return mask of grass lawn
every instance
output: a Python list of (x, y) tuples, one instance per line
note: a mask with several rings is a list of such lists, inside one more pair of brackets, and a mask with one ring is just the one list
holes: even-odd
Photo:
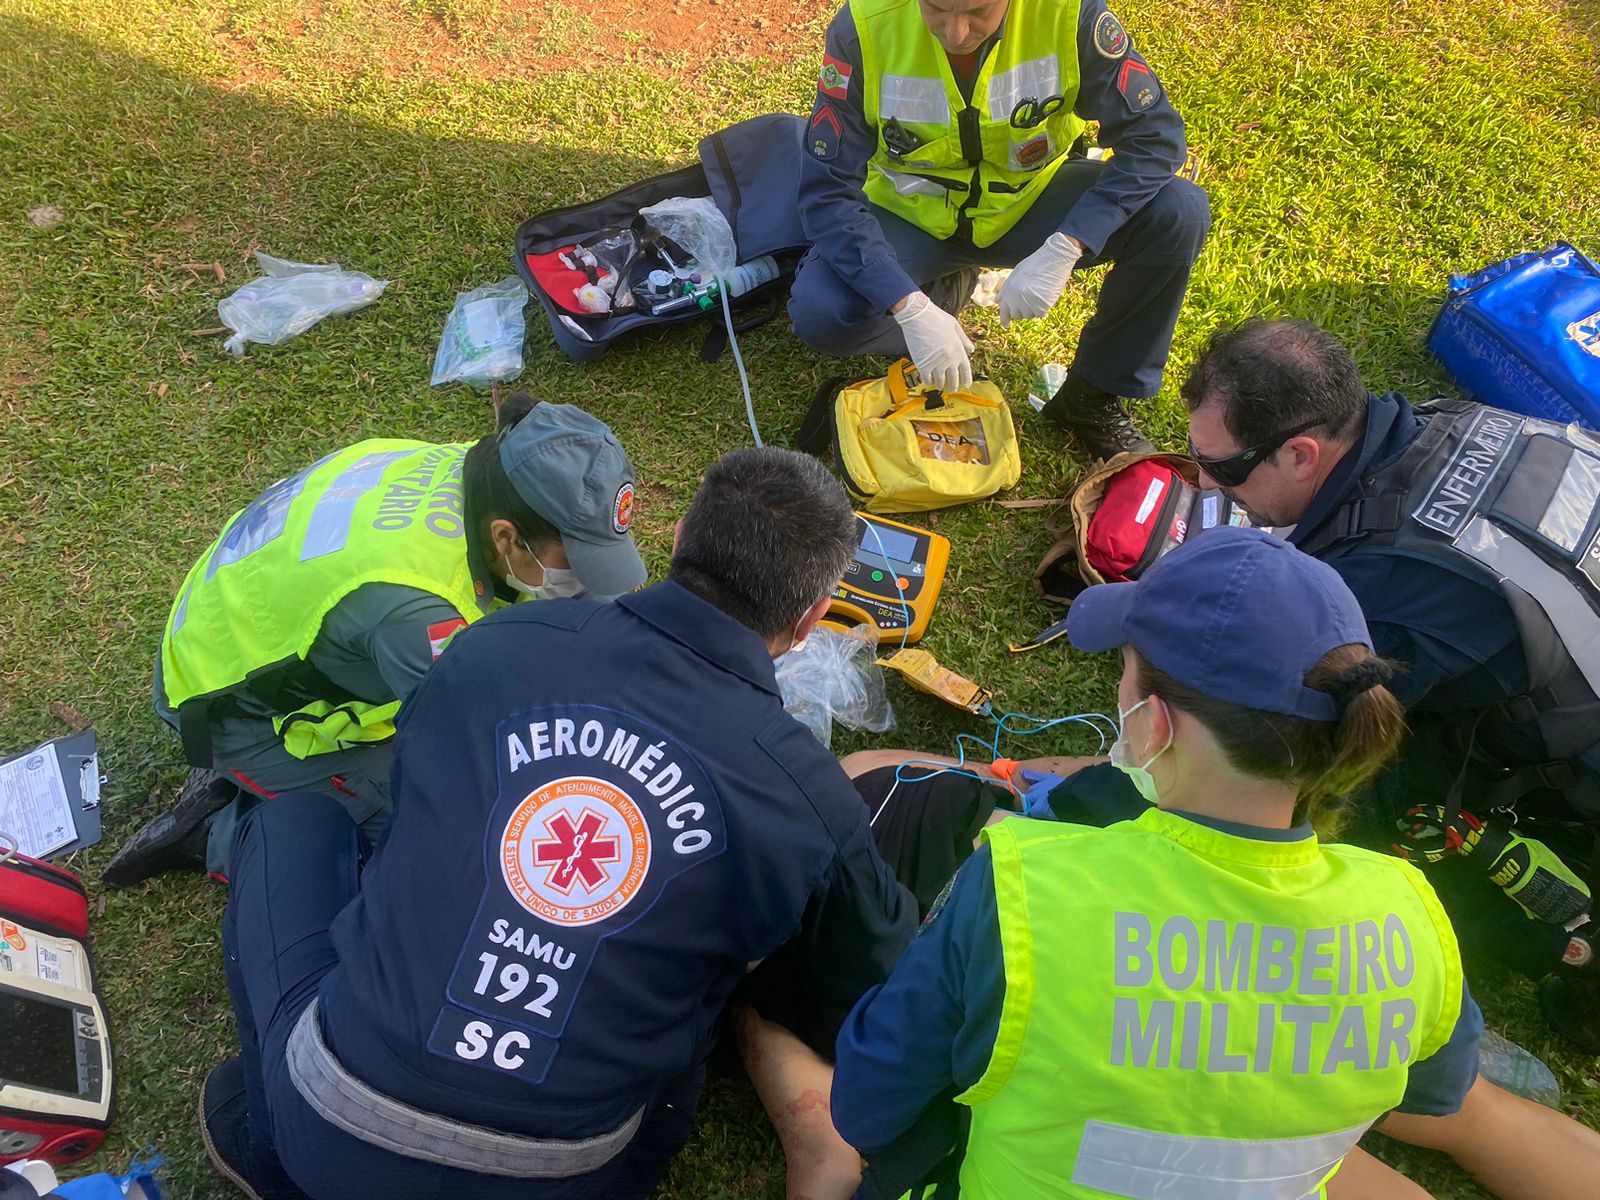
[[(62, 704), (94, 722), (104, 755), (106, 842), (69, 863), (92, 882), (120, 839), (168, 803), (185, 767), (148, 707), (149, 667), (175, 586), (224, 519), (266, 484), (361, 436), (471, 439), (489, 428), (484, 396), (428, 387), (432, 352), (456, 292), (506, 275), (512, 229), (530, 212), (587, 199), (691, 157), (699, 135), (746, 115), (808, 108), (826, 10), (757, 0), (682, 0), (674, 7), (461, 0), (0, 0), (0, 584), (0, 745), (13, 751), (64, 731)], [(1371, 384), (1423, 395), (1445, 384), (1421, 346), (1448, 275), (1564, 237), (1600, 255), (1600, 38), (1594, 9), (1538, 0), (1135, 0), (1118, 8), (1187, 119), (1215, 211), (1215, 228), (1192, 285), (1165, 390), (1139, 414), (1158, 442), (1182, 444), (1176, 382), (1214, 325), (1264, 311), (1314, 317), (1350, 339)], [(203, 881), (168, 877), (129, 892), (97, 893), (96, 946), (116, 1032), (120, 1116), (95, 1167), (117, 1167), (147, 1144), (163, 1149), (176, 1198), (233, 1195), (203, 1159), (193, 1116), (201, 1078), (233, 1045), (215, 935), (224, 895)], [(748, 440), (732, 362), (701, 363), (697, 330), (637, 338), (588, 369), (567, 363), (533, 322), (524, 382), (543, 397), (581, 403), (616, 428), (640, 471), (641, 541), (654, 572), (665, 567), (670, 525), (708, 462)], [(929, 518), (955, 545), (952, 569), (927, 648), (1025, 713), (1062, 714), (1111, 704), (1111, 665), (1055, 648), (1017, 659), (1005, 647), (1056, 618), (1027, 582), (1050, 537), (1037, 513), (981, 505)], [(253, 274), (252, 248), (295, 259), (340, 261), (397, 282), (372, 308), (234, 362), (213, 335), (216, 300)], [(764, 1119), (741, 1083), (714, 1085), (697, 1134), (662, 1193), (680, 1198), (782, 1196), (781, 1160)], [(1097, 284), (1089, 278), (1048, 319), (1002, 333), (989, 312), (968, 315), (979, 365), (1019, 400), (1035, 364), (1068, 358)], [(1553, 1063), (1576, 1115), (1600, 1128), (1600, 1063), (1565, 1051), (1545, 1032), (1527, 985), (1487, 971), (1474, 979), (1491, 1022)], [(786, 441), (817, 381), (832, 372), (776, 323), (744, 339), (762, 429)], [(1060, 497), (1077, 467), (1058, 435), (1019, 410), (1027, 469), (1017, 496)], [(967, 725), (893, 684), (902, 741), (942, 751)], [(1370, 1139), (1441, 1198), (1483, 1195), (1446, 1161)], [(1023, 745), (1042, 754), (1093, 750), (1082, 737), (1046, 735)], [(60, 224), (42, 230), (25, 215), (46, 204), (61, 209)]]

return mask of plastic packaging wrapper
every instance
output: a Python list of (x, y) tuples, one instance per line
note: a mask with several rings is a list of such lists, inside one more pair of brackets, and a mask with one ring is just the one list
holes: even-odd
[(309, 264), (282, 260), (258, 251), (255, 256), (265, 273), (218, 303), (220, 322), (236, 332), (223, 345), (235, 357), (243, 357), (247, 343), (276, 344), (305, 331), (325, 317), (351, 312), (374, 302), (390, 283), (360, 272), (344, 271), (339, 263)]
[[(144, 1158), (135, 1158), (128, 1173), (120, 1175), (98, 1174), (83, 1176), (65, 1183), (59, 1183), (52, 1167), (43, 1161), (14, 1161), (1, 1169), (25, 1181), (32, 1191), (22, 1190), (20, 1196), (60, 1197), (64, 1200), (165, 1200), (166, 1192), (156, 1173), (165, 1162), (161, 1156), (152, 1154)], [(14, 1185), (11, 1190), (0, 1188), (9, 1197), (16, 1189)]]
[(1000, 292), (1011, 273), (1011, 268), (985, 270), (981, 272), (970, 298), (970, 303), (977, 307), (992, 308), (998, 307)]
[(700, 268), (719, 276), (727, 275), (737, 264), (737, 251), (732, 229), (723, 213), (709, 197), (673, 197), (639, 210), (641, 215), (661, 235), (674, 241), (693, 257)]
[(811, 729), (824, 746), (831, 746), (832, 721), (836, 720), (849, 729), (883, 732), (894, 727), (894, 715), (888, 700), (883, 671), (875, 664), (876, 640), (873, 627), (864, 626), (842, 633), (822, 626), (813, 630), (804, 649), (785, 653), (776, 663), (777, 681), (786, 711)]
[(1028, 394), (1027, 399), (1035, 411), (1041, 411), (1045, 405), (1060, 389), (1067, 379), (1067, 369), (1059, 363), (1045, 363), (1036, 371), (1032, 381), (1033, 390)]
[(1480, 1074), (1494, 1084), (1520, 1096), (1559, 1111), (1561, 1107), (1561, 1093), (1558, 1081), (1547, 1065), (1530, 1052), (1491, 1030), (1485, 1030), (1480, 1040)]
[(523, 371), (524, 309), (529, 297), (526, 287), (515, 276), (457, 295), (454, 308), (448, 319), (434, 361), (431, 385), (459, 382), (485, 387), (494, 382), (512, 380)]
[(627, 285), (641, 252), (638, 236), (631, 229), (609, 228), (580, 244), (580, 248), (594, 258), (596, 264), (604, 273), (601, 286), (609, 301), (605, 312), (635, 308), (635, 298)]
[(994, 695), (991, 691), (944, 667), (928, 651), (903, 647), (877, 660), (878, 665), (901, 672), (907, 683), (915, 689), (935, 697), (957, 708), (976, 714), (985, 713)]

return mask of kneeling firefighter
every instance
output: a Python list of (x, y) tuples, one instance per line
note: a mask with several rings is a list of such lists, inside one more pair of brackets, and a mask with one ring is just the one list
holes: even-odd
[(124, 887), (167, 869), (202, 867), (225, 878), (236, 822), (249, 807), (280, 792), (311, 789), (338, 798), (365, 835), (375, 837), (388, 820), (390, 743), (394, 714), (458, 628), (519, 597), (615, 596), (642, 585), (647, 573), (631, 537), (635, 473), (624, 449), (606, 424), (573, 406), (538, 402), (520, 393), (501, 405), (499, 434), (461, 445), (375, 438), (352, 445), (269, 487), (233, 517), (186, 577), (171, 610), (155, 667), (153, 698), (158, 715), (181, 734), (192, 772), (175, 808), (149, 822), (124, 844), (104, 872), (107, 884)]

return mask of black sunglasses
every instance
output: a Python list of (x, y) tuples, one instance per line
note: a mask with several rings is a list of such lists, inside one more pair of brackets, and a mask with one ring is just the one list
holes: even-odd
[(1244, 483), (1261, 461), (1273, 454), (1289, 439), (1325, 422), (1325, 418), (1317, 417), (1304, 422), (1230, 456), (1213, 459), (1201, 456), (1196, 450), (1191, 439), (1188, 444), (1190, 454), (1205, 473), (1224, 487), (1236, 488)]

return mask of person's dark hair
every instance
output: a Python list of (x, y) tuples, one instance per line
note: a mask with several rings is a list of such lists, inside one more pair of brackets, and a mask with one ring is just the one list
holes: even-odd
[(854, 513), (842, 488), (815, 458), (783, 449), (769, 447), (736, 451), (721, 458), (706, 473), (684, 517), (670, 567), (670, 578), (769, 640), (786, 631), (838, 581), (858, 542)]
[(497, 433), (483, 437), (467, 451), (463, 466), (463, 503), (469, 550), (487, 559), (492, 556), (483, 554), (488, 524), (496, 518), (509, 520), (529, 547), (536, 549), (560, 538), (559, 530), (535, 510), (523, 499), (502, 467), (499, 455), (499, 435), (525, 417), (539, 402), (526, 392), (518, 392), (502, 400), (497, 415)]
[(1190, 413), (1208, 404), (1221, 404), (1224, 425), (1242, 448), (1253, 447), (1313, 418), (1322, 418), (1317, 427), (1330, 439), (1341, 442), (1354, 440), (1366, 418), (1368, 395), (1352, 353), (1339, 339), (1309, 321), (1293, 318), (1269, 320), (1256, 317), (1233, 329), (1223, 327), (1214, 332), (1204, 353), (1180, 389)]
[(1297, 785), (1296, 820), (1310, 820), (1325, 837), (1336, 833), (1342, 818), (1339, 802), (1371, 780), (1396, 751), (1405, 732), (1404, 709), (1386, 685), (1396, 668), (1358, 643), (1337, 647), (1327, 653), (1303, 679), (1306, 686), (1332, 695), (1341, 710), (1337, 722), (1327, 722), (1250, 709), (1208, 696), (1171, 678), (1139, 655), (1137, 683), (1141, 695), (1154, 694), (1173, 707), (1195, 718), (1210, 731), (1234, 767), (1250, 775)]

